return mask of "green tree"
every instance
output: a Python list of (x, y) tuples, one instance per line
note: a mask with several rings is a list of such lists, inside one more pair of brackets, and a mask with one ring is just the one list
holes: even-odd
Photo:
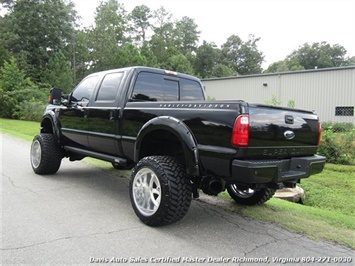
[(351, 57), (348, 57), (346, 63), (344, 64), (350, 66), (351, 65), (355, 65), (355, 56)]
[(115, 55), (114, 59), (116, 66), (116, 68), (132, 66), (141, 65), (146, 65), (146, 61), (147, 62), (145, 57), (141, 55), (140, 50), (135, 46), (132, 44), (128, 43), (122, 46), (121, 46), (117, 53)]
[(178, 54), (171, 56), (168, 60), (166, 67), (167, 69), (183, 73), (189, 74), (193, 74), (193, 69), (189, 61), (182, 53), (178, 53)]
[(240, 75), (255, 74), (261, 73), (262, 69), (261, 65), (264, 60), (262, 52), (258, 51), (257, 46), (257, 42), (261, 39), (256, 37), (253, 35), (249, 35), (249, 39), (247, 42), (243, 42), (241, 38), (237, 35), (233, 35), (228, 38), (226, 43), (222, 45), (221, 62), (226, 65), (227, 65)]
[(126, 36), (129, 31), (127, 15), (123, 5), (119, 4), (117, 0), (109, 0), (105, 2), (101, 2), (96, 11), (95, 22), (95, 27), (88, 31), (90, 36), (91, 46), (91, 59), (93, 71), (97, 71), (115, 68), (121, 65), (114, 60), (120, 55), (121, 57), (120, 47), (130, 40)]
[(159, 68), (160, 66), (158, 62), (158, 60), (149, 46), (149, 44), (148, 42), (144, 42), (143, 45), (140, 50), (141, 55), (145, 57), (146, 61), (146, 65), (144, 66), (154, 67)]
[(150, 8), (145, 5), (140, 5), (142, 6), (136, 6), (132, 11), (129, 17), (133, 23), (133, 31), (135, 35), (134, 38), (138, 43), (143, 44), (147, 39), (147, 33), (148, 29), (152, 26), (149, 20), (152, 18), (152, 14)]
[(18, 0), (12, 2), (8, 8), (8, 12), (3, 18), (1, 22), (0, 35), (0, 41), (4, 48), (8, 50), (16, 58), (20, 68), (24, 70), (26, 75), (37, 81), (40, 81), (50, 59), (55, 53), (62, 49), (67, 55), (71, 54), (70, 45), (67, 45), (71, 42), (73, 35), (73, 28), (75, 24), (76, 15), (72, 3), (67, 4), (65, 0)]
[(0, 68), (4, 66), (5, 61), (9, 61), (11, 59), (11, 55), (9, 51), (2, 46), (0, 44)]
[(207, 78), (213, 76), (213, 70), (218, 63), (218, 61), (220, 57), (220, 51), (214, 43), (208, 43), (205, 41), (203, 41), (203, 44), (197, 48), (195, 59), (193, 65), (195, 74), (201, 78)]
[(174, 25), (172, 21), (172, 14), (167, 11), (164, 7), (160, 7), (159, 9), (153, 12), (153, 17), (154, 21), (153, 28), (154, 33), (151, 38), (149, 45), (152, 51), (156, 57), (161, 67), (165, 68), (167, 62), (169, 57), (178, 53), (176, 48), (174, 44), (174, 36), (175, 34), (174, 29)]
[(227, 65), (226, 65), (219, 63), (213, 67), (212, 72), (210, 77), (223, 77), (236, 76), (239, 74), (236, 71)]
[(172, 14), (165, 9), (164, 7), (160, 7), (160, 8), (154, 11), (153, 14), (153, 18), (155, 21), (153, 25), (152, 26), (154, 33), (155, 34), (161, 37), (162, 37), (163, 40), (167, 42), (173, 39), (173, 29)]
[(175, 22), (172, 21), (172, 14), (167, 11), (164, 7), (160, 7), (159, 9), (154, 11), (153, 16), (154, 22), (152, 27), (154, 32), (149, 43), (149, 47), (157, 59), (160, 67), (163, 68), (186, 73), (193, 74), (194, 72), (192, 65), (194, 61), (194, 53), (197, 49), (197, 45), (200, 31), (197, 31), (197, 26), (192, 18), (184, 17), (180, 20)]
[(287, 56), (286, 60), (287, 60), (289, 69), (291, 70), (291, 68), (298, 65), (306, 69), (324, 68), (333, 67), (337, 67), (351, 64), (351, 58), (346, 57), (347, 50), (343, 46), (336, 44), (332, 46), (326, 42), (322, 42), (320, 43), (316, 42), (311, 45), (306, 43), (301, 46), (296, 50), (294, 50), (291, 54)]
[(18, 102), (17, 97), (14, 97), (17, 91), (22, 90), (25, 86), (25, 76), (23, 72), (19, 69), (14, 58), (11, 58), (9, 62), (5, 62), (3, 66), (0, 71), (0, 117), (11, 118), (15, 107)]
[(199, 38), (200, 31), (197, 30), (197, 25), (194, 21), (194, 20), (188, 17), (184, 16), (181, 20), (176, 22), (175, 35), (175, 46), (179, 47), (182, 54), (186, 56), (187, 55), (193, 53), (191, 52), (196, 52)]
[[(30, 78), (26, 78), (25, 74), (20, 70), (16, 62), (15, 58), (11, 58), (9, 62), (5, 62), (4, 66), (0, 70), (0, 117), (11, 118), (22, 118), (24, 114), (28, 113), (28, 108), (26, 111), (18, 107), (27, 102), (28, 103), (35, 102), (37, 106), (39, 102), (45, 102), (46, 96), (46, 92), (38, 86), (33, 83)], [(19, 109), (21, 112), (21, 117), (19, 115)], [(42, 105), (41, 111), (43, 111), (43, 107)], [(30, 116), (32, 114), (26, 114)]]
[(91, 55), (92, 47), (92, 37), (90, 34), (90, 30), (85, 29), (83, 30), (77, 30), (74, 36), (73, 42), (72, 59), (73, 83), (76, 84), (80, 81), (92, 71), (90, 68), (93, 59)]
[(54, 56), (54, 57), (50, 59), (48, 66), (44, 74), (44, 80), (46, 83), (50, 84), (51, 87), (55, 87), (63, 89), (63, 92), (67, 93), (70, 92), (73, 88), (73, 73), (71, 69), (70, 62), (60, 50)]
[(271, 73), (282, 72), (289, 71), (289, 69), (286, 63), (286, 60), (283, 60), (275, 62), (270, 65), (269, 66), (264, 72), (265, 73)]

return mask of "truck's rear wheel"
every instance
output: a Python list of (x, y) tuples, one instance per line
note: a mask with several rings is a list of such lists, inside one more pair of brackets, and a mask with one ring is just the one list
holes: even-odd
[(185, 170), (181, 164), (173, 157), (169, 156), (150, 156), (142, 159), (136, 166), (133, 171), (130, 183), (130, 197), (133, 208), (136, 214), (143, 223), (152, 226), (157, 226), (170, 224), (179, 220), (184, 217), (188, 210), (191, 202), (192, 192), (191, 185)]
[(237, 185), (233, 184), (229, 184), (227, 187), (227, 190), (230, 196), (238, 203), (246, 205), (252, 205), (261, 204), (265, 202), (271, 198), (274, 195), (275, 191), (274, 189), (264, 188), (263, 188), (259, 190), (247, 189), (241, 190), (243, 189), (238, 189)]
[(31, 166), (35, 173), (43, 175), (48, 174), (53, 174), (57, 172), (60, 166), (62, 158), (62, 154), (61, 149), (56, 142), (56, 140), (53, 134), (37, 134), (34, 138), (31, 147), (30, 156)]

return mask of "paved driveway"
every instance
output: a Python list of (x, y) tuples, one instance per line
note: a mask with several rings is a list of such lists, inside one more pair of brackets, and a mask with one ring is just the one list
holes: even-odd
[(1, 221), (2, 239), (0, 254), (2, 265), (17, 264), (28, 264), (32, 265), (45, 264), (51, 265), (58, 264), (127, 263), (136, 264), (140, 263), (169, 265), (177, 262), (189, 265), (195, 263), (208, 263), (238, 265), (244, 262), (253, 262), (246, 265), (261, 265), (263, 261), (278, 264), (285, 262), (328, 258), (349, 257), (355, 262), (355, 251), (342, 246), (327, 242), (312, 241), (299, 234), (291, 233), (273, 224), (242, 217), (234, 213), (230, 213), (215, 205), (207, 203), (208, 199), (194, 200), (186, 217), (173, 225), (157, 228), (145, 226), (138, 220), (131, 207), (128, 191), (128, 180), (107, 174), (80, 162), (70, 162), (65, 158), (58, 173), (51, 176), (40, 176), (33, 173), (29, 161), (30, 144), (4, 135), (0, 136), (2, 150), (0, 162), (1, 178), (1, 208), (2, 217)]

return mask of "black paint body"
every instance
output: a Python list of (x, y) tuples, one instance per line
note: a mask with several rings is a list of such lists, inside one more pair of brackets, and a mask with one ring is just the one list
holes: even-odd
[[(59, 143), (73, 160), (81, 156), (90, 156), (114, 162), (135, 164), (144, 156), (167, 154), (179, 157), (185, 164), (188, 174), (192, 177), (202, 177), (211, 176), (220, 178), (226, 182), (241, 184), (254, 188), (263, 187), (273, 187), (280, 183), (290, 181), (295, 182), (312, 174), (322, 171), (325, 161), (324, 157), (316, 156), (318, 136), (318, 118), (316, 114), (307, 111), (253, 104), (235, 100), (221, 101), (206, 101), (200, 81), (196, 78), (181, 74), (173, 75), (162, 70), (142, 67), (134, 67), (97, 73), (93, 74), (95, 82), (89, 97), (82, 101), (72, 100), (75, 94), (71, 94), (66, 104), (56, 105), (48, 105), (42, 121), (42, 132), (55, 132)], [(182, 79), (198, 83), (202, 91), (200, 98), (183, 100), (182, 92), (177, 94), (178, 100), (170, 101), (143, 100), (141, 96), (133, 94), (138, 75), (142, 72), (163, 76), (165, 81), (172, 83), (179, 82), (181, 90)], [(240, 114), (248, 114), (250, 118), (250, 134), (248, 147), (233, 147), (231, 143), (232, 132), (235, 120)], [(107, 100), (98, 100), (98, 92), (105, 76), (111, 73), (120, 73), (121, 80), (114, 98)]]

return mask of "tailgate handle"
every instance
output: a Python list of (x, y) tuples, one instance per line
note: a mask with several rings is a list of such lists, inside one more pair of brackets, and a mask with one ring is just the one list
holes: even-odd
[(291, 115), (285, 115), (285, 123), (288, 124), (293, 124), (294, 122), (294, 117)]

